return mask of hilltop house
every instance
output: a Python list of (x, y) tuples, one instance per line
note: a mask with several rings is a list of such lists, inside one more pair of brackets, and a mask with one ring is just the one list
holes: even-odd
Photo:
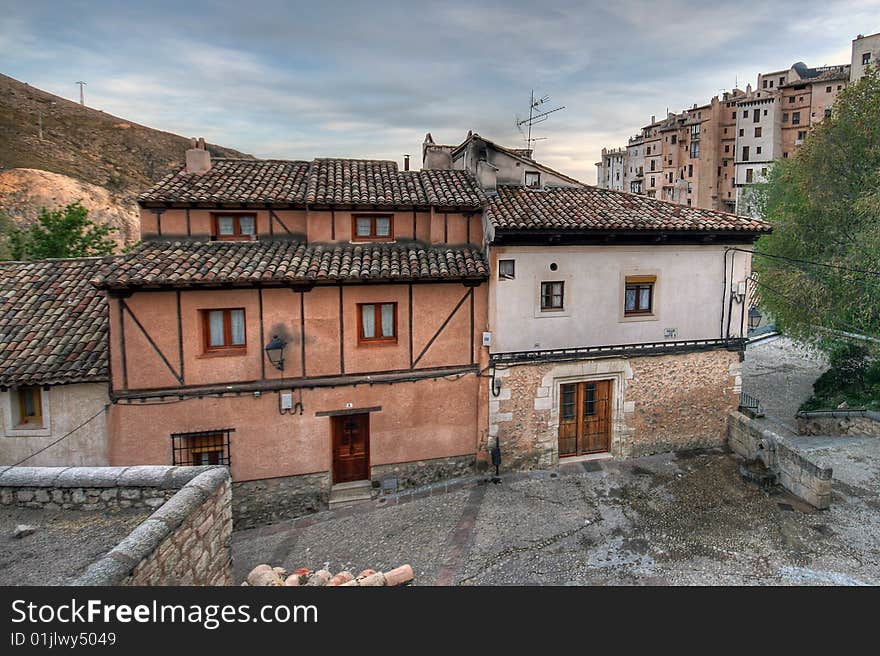
[(100, 257), (0, 263), (0, 412), (2, 419), (0, 442), (0, 465), (53, 466), (99, 466), (108, 464), (105, 409), (109, 401), (107, 391), (107, 317), (105, 297), (89, 283), (103, 262)]
[(143, 244), (106, 267), (95, 283), (106, 292), (109, 309), (111, 464), (226, 464), (231, 467), (239, 525), (315, 510), (326, 503), (368, 497), (372, 481), (411, 486), (473, 470), (481, 413), (480, 337), (485, 328), (488, 270), (483, 250), (482, 208), (487, 200), (472, 176), (463, 171), (400, 171), (394, 162), (342, 159), (303, 161), (212, 159), (202, 147), (187, 151), (187, 167), (140, 195)]

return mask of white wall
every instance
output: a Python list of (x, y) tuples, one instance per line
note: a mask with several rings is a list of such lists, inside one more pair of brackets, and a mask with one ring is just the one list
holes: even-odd
[[(877, 66), (880, 61), (880, 33), (853, 40), (852, 45), (852, 54), (850, 76), (850, 82), (856, 82), (864, 76), (869, 65), (870, 66)], [(862, 55), (866, 53), (870, 53), (870, 60), (867, 66), (862, 64)]]
[(14, 424), (14, 393), (9, 391), (0, 393), (0, 411), (3, 415), (0, 436), (0, 465), (11, 465), (47, 446), (99, 412), (98, 416), (57, 444), (25, 462), (23, 466), (108, 466), (106, 414), (100, 411), (109, 403), (106, 383), (85, 383), (53, 386), (41, 393), (44, 428), (26, 429), (17, 428)]
[[(722, 337), (722, 289), (724, 273), (724, 245), (686, 246), (651, 245), (647, 246), (492, 246), (493, 269), (490, 290), (490, 329), (492, 333), (491, 353), (692, 339), (716, 339)], [(654, 314), (648, 317), (623, 317), (623, 300), (626, 275), (656, 275)], [(565, 281), (565, 299), (563, 312), (544, 312), (540, 310), (539, 291), (541, 281)], [(723, 303), (726, 317), (731, 279), (730, 266), (734, 264), (733, 281), (744, 281), (750, 271), (750, 255), (733, 251), (727, 257), (728, 281)], [(497, 261), (501, 259), (515, 259), (516, 274), (513, 280), (497, 280)], [(742, 305), (734, 301), (730, 329), (731, 337), (740, 335)], [(675, 329), (675, 337), (665, 337), (665, 329)], [(550, 271), (551, 262), (557, 265), (556, 271)]]

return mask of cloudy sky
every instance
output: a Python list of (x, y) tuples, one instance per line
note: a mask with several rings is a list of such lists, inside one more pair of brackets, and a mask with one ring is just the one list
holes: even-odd
[(880, 0), (756, 0), (639, 2), (634, 0), (578, 1), (533, 0), (417, 2), (261, 0), (110, 2), (99, 0), (0, 0), (0, 72), (62, 96), (78, 99), (77, 80), (86, 80), (86, 104), (134, 121), (187, 136), (197, 136), (262, 157), (309, 159), (316, 156), (374, 157), (401, 160), (405, 152), (418, 159), (424, 134), (430, 130), (437, 142), (460, 143), (469, 128), (510, 146), (523, 144), (514, 120), (527, 114), (530, 89), (551, 96), (550, 106), (567, 107), (537, 129), (536, 158), (587, 182), (595, 182), (595, 162), (603, 145), (620, 145), (651, 117), (707, 100), (723, 90), (754, 81), (758, 71), (778, 70), (800, 60), (812, 66), (849, 63), (851, 38), (880, 31)]

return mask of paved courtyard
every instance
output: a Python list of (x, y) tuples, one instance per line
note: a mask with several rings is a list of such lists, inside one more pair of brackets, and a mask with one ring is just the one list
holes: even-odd
[[(880, 439), (848, 438), (835, 444), (803, 438), (802, 447), (835, 467), (832, 509), (818, 512), (781, 491), (768, 495), (740, 478), (736, 458), (722, 450), (658, 455), (630, 460), (609, 460), (568, 463), (556, 470), (507, 475), (501, 485), (487, 483), (437, 495), (405, 499), (394, 505), (376, 503), (236, 533), (233, 540), (237, 583), (257, 564), (318, 568), (328, 562), (331, 570), (389, 569), (410, 562), (419, 585), (596, 584), (880, 584)], [(749, 349), (743, 383), (777, 416), (788, 423), (824, 365), (816, 356), (784, 341), (773, 340)]]
[(829, 511), (812, 511), (788, 495), (769, 496), (741, 480), (735, 458), (721, 450), (677, 455), (666, 454), (625, 461), (597, 461), (564, 465), (555, 477), (550, 471), (507, 477), (503, 483), (483, 485), (387, 507), (372, 504), (343, 513), (323, 512), (300, 523), (288, 522), (234, 534), (234, 552), (237, 582), (256, 564), (320, 567), (327, 561), (332, 569), (391, 568), (404, 563), (413, 564), (417, 584), (477, 585), (524, 584), (783, 584), (880, 583), (880, 505), (876, 493), (880, 479), (880, 456), (860, 480), (835, 485), (833, 505)]

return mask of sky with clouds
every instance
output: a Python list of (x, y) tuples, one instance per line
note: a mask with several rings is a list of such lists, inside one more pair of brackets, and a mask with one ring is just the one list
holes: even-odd
[(723, 90), (754, 81), (759, 71), (778, 70), (798, 61), (817, 66), (850, 62), (850, 42), (856, 35), (880, 32), (880, 0), (741, 0), (721, 2), (670, 0), (661, 3), (624, 0), (562, 2), (529, 0), (428, 2), (259, 0), (108, 2), (101, 0), (0, 0), (0, 72), (70, 99), (78, 99), (77, 79), (86, 81), (86, 104), (149, 126), (207, 140), (263, 157), (306, 159), (319, 156), (388, 158), (401, 162), (404, 153), (412, 154), (417, 165), (423, 136), (430, 130), (437, 142), (459, 143), (469, 129), (507, 145), (522, 146), (515, 118), (527, 115), (530, 89), (551, 97), (549, 107), (566, 106), (538, 128), (535, 158), (587, 182), (595, 182), (595, 162), (603, 145), (620, 145), (651, 118), (707, 100)]

